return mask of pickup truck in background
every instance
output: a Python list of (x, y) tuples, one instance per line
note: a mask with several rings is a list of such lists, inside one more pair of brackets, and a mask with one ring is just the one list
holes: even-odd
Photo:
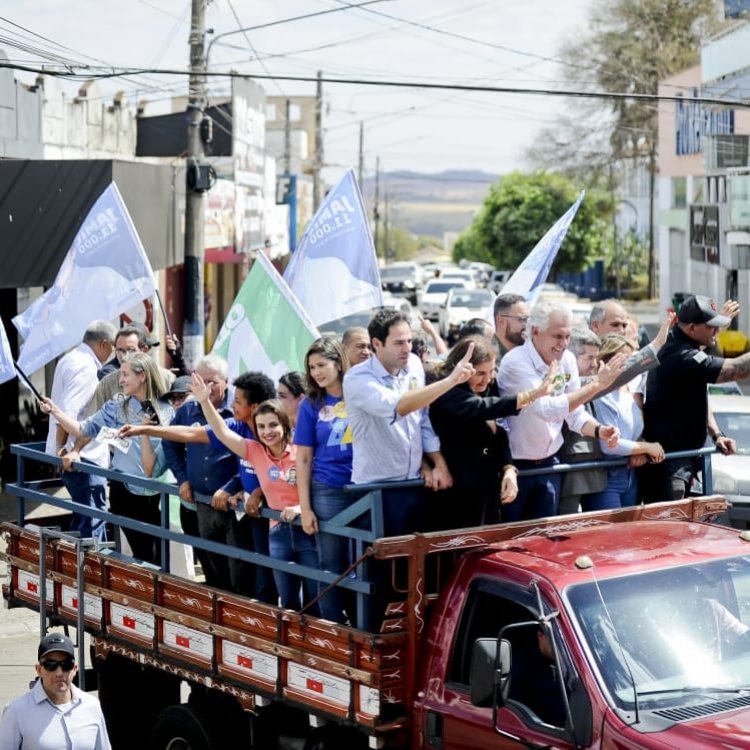
[(677, 748), (750, 748), (750, 533), (710, 524), (727, 506), (719, 496), (475, 529), (380, 539), (372, 543), (370, 556), (393, 566), (394, 596), (379, 632), (369, 632), (263, 604), (173, 576), (111, 551), (87, 548), (63, 535), (43, 537), (39, 528), (4, 523), (10, 579), (2, 591), (10, 606), (38, 608), (43, 599), (54, 623), (72, 626), (81, 621), (90, 635), (97, 686), (114, 748), (301, 750), (346, 750), (360, 747), (450, 750), (525, 748), (596, 749)]

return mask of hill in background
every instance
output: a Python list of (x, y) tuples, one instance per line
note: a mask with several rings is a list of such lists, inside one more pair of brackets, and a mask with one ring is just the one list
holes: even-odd
[[(383, 217), (385, 210), (384, 198), (387, 190), (392, 224), (402, 227), (416, 235), (428, 235), (440, 238), (447, 232), (451, 233), (460, 232), (469, 225), (475, 212), (479, 209), (491, 184), (497, 181), (498, 176), (477, 170), (449, 170), (432, 174), (402, 170), (380, 174), (380, 212)], [(370, 211), (374, 203), (375, 177), (367, 177), (362, 187), (366, 203)]]

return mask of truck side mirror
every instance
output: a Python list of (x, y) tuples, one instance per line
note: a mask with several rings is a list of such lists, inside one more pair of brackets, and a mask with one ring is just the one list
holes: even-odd
[(510, 686), (511, 646), (510, 641), (487, 638), (475, 640), (473, 644), (470, 674), (471, 703), (478, 707), (492, 707), (495, 702), (501, 706), (505, 704)]

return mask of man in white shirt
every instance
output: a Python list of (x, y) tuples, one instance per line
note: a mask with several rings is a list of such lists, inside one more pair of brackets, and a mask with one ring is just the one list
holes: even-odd
[[(606, 440), (612, 446), (617, 444), (619, 433), (617, 427), (601, 424), (583, 409), (583, 404), (608, 387), (620, 372), (625, 356), (614, 359), (585, 385), (581, 387), (575, 355), (567, 349), (571, 337), (572, 317), (566, 305), (554, 302), (541, 302), (532, 309), (528, 321), (528, 335), (525, 343), (513, 349), (500, 361), (499, 384), (501, 394), (516, 394), (539, 386), (553, 361), (559, 362), (554, 394), (539, 399), (516, 416), (507, 418), (511, 453), (518, 470), (547, 468), (559, 463), (558, 454), (563, 443), (562, 426), (565, 421), (571, 430), (585, 436)], [(503, 521), (515, 521), (557, 515), (562, 477), (558, 474), (549, 473), (533, 476), (519, 476), (519, 492), (514, 502), (503, 506)]]
[[(88, 404), (95, 392), (98, 384), (97, 371), (113, 354), (116, 328), (110, 321), (98, 320), (91, 323), (85, 331), (82, 343), (58, 360), (53, 379), (51, 398), (64, 411), (77, 419), (83, 419)], [(98, 510), (106, 510), (106, 479), (82, 472), (72, 471), (62, 471), (62, 480), (73, 501)], [(50, 416), (46, 450), (48, 454), (62, 457), (72, 449), (74, 441), (57, 422), (54, 417)], [(79, 532), (83, 538), (94, 537), (103, 542), (105, 536), (105, 523), (100, 519), (74, 513), (70, 529)], [(108, 466), (109, 461), (108, 446), (97, 441), (92, 441), (81, 450), (79, 459), (104, 467)]]
[(75, 649), (69, 638), (58, 632), (51, 632), (42, 638), (38, 647), (37, 678), (28, 692), (9, 703), (4, 709), (0, 723), (0, 749), (5, 750), (33, 750), (37, 748), (54, 748), (58, 750), (110, 750), (111, 747), (101, 707), (97, 698), (78, 689), (73, 682), (79, 667), (75, 662)]

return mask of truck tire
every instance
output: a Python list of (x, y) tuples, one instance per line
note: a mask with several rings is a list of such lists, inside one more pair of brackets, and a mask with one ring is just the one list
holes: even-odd
[(150, 750), (212, 750), (212, 745), (207, 727), (204, 724), (199, 714), (187, 705), (182, 704), (168, 707), (162, 711), (156, 721), (150, 743)]

